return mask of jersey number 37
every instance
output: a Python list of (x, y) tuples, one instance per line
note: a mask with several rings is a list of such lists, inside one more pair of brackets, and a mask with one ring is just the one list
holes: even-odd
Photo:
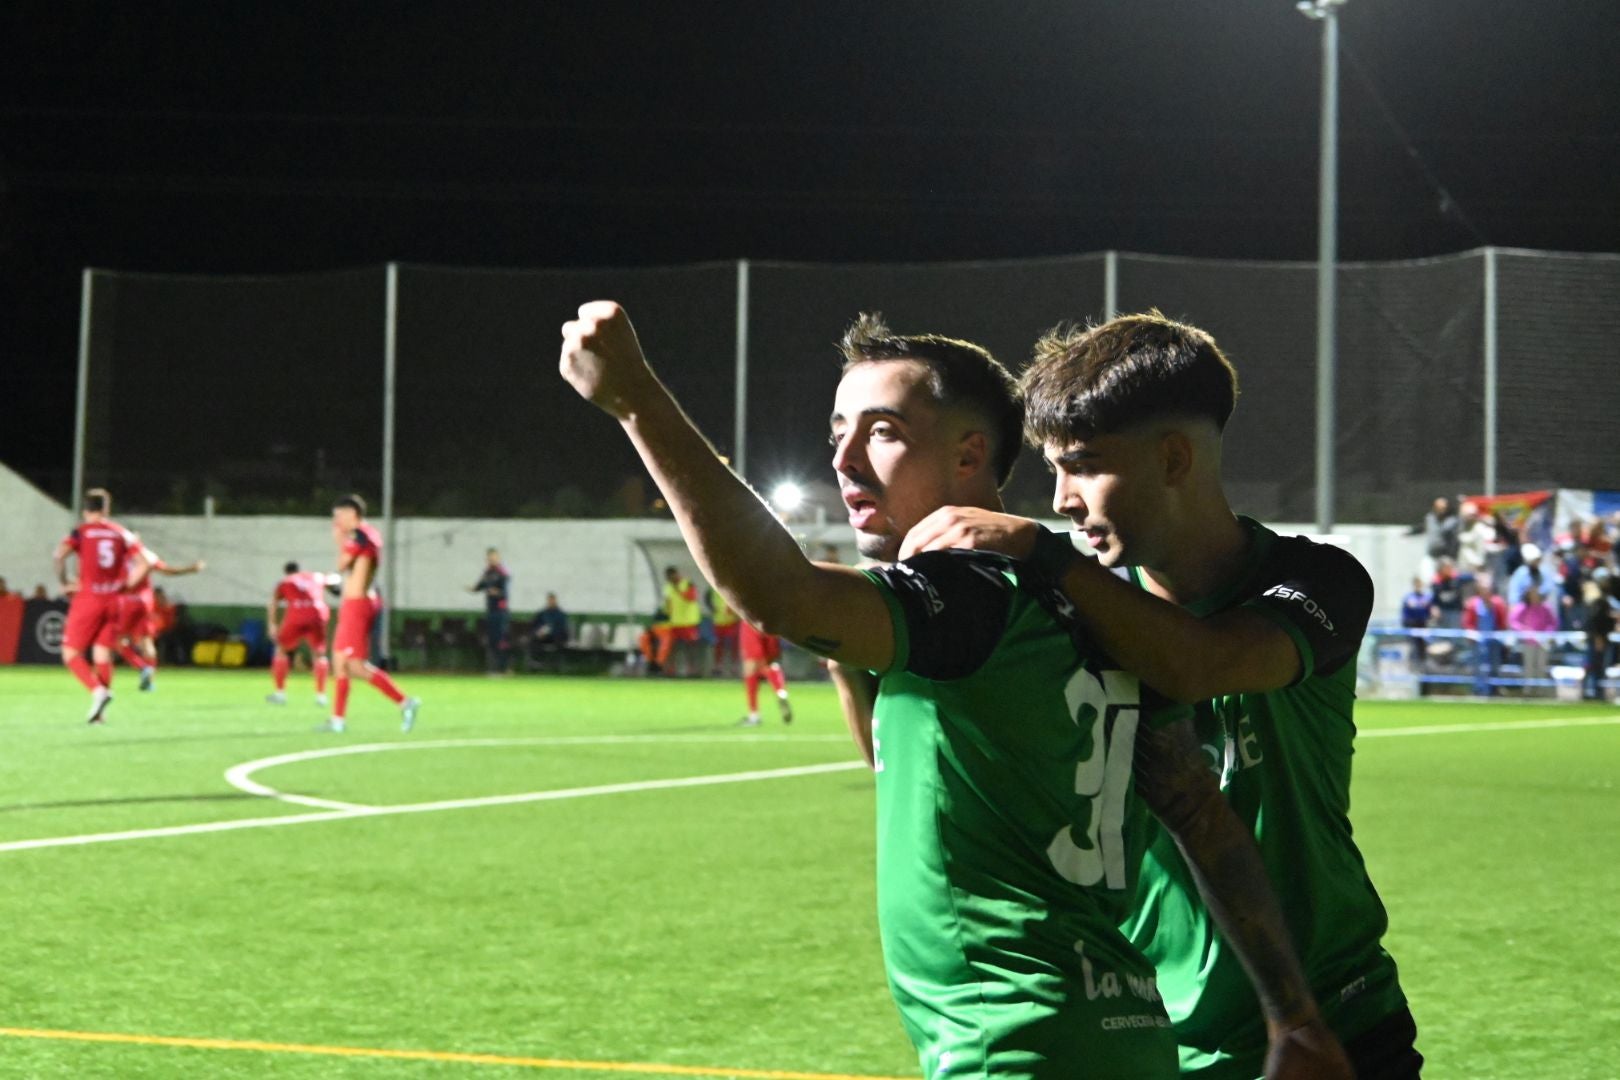
[(1135, 675), (1115, 670), (1093, 672), (1081, 667), (1064, 688), (1069, 711), (1078, 727), (1090, 729), (1090, 753), (1077, 762), (1074, 791), (1086, 801), (1084, 843), (1076, 841), (1077, 826), (1064, 826), (1046, 849), (1051, 864), (1064, 879), (1085, 887), (1103, 883), (1110, 889), (1125, 889), (1128, 880), (1123, 832), (1126, 814), (1126, 800), (1132, 779), (1134, 744), (1141, 713), (1139, 683)]

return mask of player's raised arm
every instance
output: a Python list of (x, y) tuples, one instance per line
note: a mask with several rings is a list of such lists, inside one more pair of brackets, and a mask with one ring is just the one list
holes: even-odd
[(1312, 1078), (1318, 1080), (1350, 1079), (1353, 1073), (1338, 1042), (1321, 1017), (1254, 839), (1220, 792), (1188, 718), (1155, 728), (1145, 724), (1139, 729), (1134, 768), (1138, 791), (1175, 841), (1192, 872), (1200, 894), (1222, 934), (1248, 973), (1265, 1017), (1270, 1048), (1266, 1071), (1267, 1078)]
[(755, 626), (852, 665), (872, 669), (887, 668), (894, 653), (893, 624), (879, 588), (853, 568), (811, 562), (760, 498), (721, 461), (646, 363), (628, 315), (615, 302), (599, 301), (581, 306), (578, 318), (565, 324), (559, 366), (562, 376), (586, 399), (619, 420), (667, 502), (703, 575), (724, 595), (735, 610)]

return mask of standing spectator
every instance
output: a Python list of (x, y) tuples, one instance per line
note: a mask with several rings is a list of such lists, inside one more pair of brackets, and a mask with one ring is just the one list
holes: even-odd
[(1487, 575), (1475, 578), (1474, 593), (1466, 602), (1462, 616), (1462, 628), (1477, 634), (1475, 653), (1475, 693), (1480, 696), (1489, 696), (1495, 693), (1494, 681), (1499, 671), (1502, 647), (1498, 632), (1506, 629), (1508, 624), (1508, 611), (1502, 598), (1495, 593), (1493, 583)]
[(1509, 575), (1518, 569), (1522, 560), (1519, 533), (1499, 510), (1494, 510), (1490, 518), (1492, 535), (1486, 546), (1487, 563), (1493, 581), (1504, 582), (1509, 579)]
[(1450, 499), (1441, 495), (1435, 499), (1431, 509), (1425, 516), (1423, 527), (1425, 538), (1425, 558), (1420, 570), (1421, 576), (1428, 580), (1437, 574), (1440, 560), (1446, 558), (1456, 561), (1459, 551), (1459, 521)]
[(509, 605), (509, 591), (510, 575), (502, 563), (497, 549), (491, 548), (486, 551), (486, 566), (479, 580), (469, 591), (483, 593), (486, 605), (485, 627), (488, 674), (494, 676), (509, 674), (509, 652), (508, 631), (510, 618)]
[(537, 612), (532, 625), (530, 637), (531, 657), (538, 666), (544, 669), (546, 659), (558, 657), (570, 640), (570, 627), (567, 615), (560, 607), (557, 596), (554, 592), (547, 592), (545, 606)]
[(1458, 552), (1456, 561), (1463, 573), (1477, 575), (1486, 571), (1488, 566), (1487, 547), (1495, 540), (1496, 531), (1482, 515), (1476, 503), (1464, 502), (1461, 509), (1461, 519), (1458, 532)]
[(668, 566), (665, 572), (665, 584), (663, 592), (663, 609), (667, 616), (669, 634), (657, 660), (667, 674), (673, 674), (673, 666), (669, 663), (670, 650), (679, 650), (684, 656), (683, 668), (688, 675), (697, 674), (700, 669), (695, 655), (702, 615), (701, 606), (696, 588), (692, 581), (675, 566)]
[(1433, 609), (1433, 626), (1444, 629), (1459, 629), (1462, 624), (1463, 600), (1463, 582), (1457, 577), (1455, 565), (1449, 557), (1441, 557), (1438, 561), (1438, 568), (1431, 584), (1431, 602)]
[(1512, 573), (1509, 579), (1505, 597), (1510, 609), (1522, 601), (1527, 590), (1532, 587), (1536, 588), (1545, 600), (1549, 591), (1547, 587), (1547, 574), (1543, 566), (1543, 552), (1537, 544), (1527, 542), (1520, 547), (1520, 565)]
[(1558, 552), (1560, 629), (1567, 631), (1579, 630), (1583, 627), (1584, 609), (1584, 587), (1586, 580), (1585, 568), (1582, 563), (1578, 545), (1573, 539), (1566, 538), (1559, 541)]
[[(1422, 577), (1415, 577), (1412, 582), (1412, 590), (1403, 597), (1401, 611), (1401, 626), (1409, 631), (1425, 629), (1435, 620), (1436, 613), (1431, 592), (1425, 586)], [(1422, 636), (1413, 633), (1409, 636), (1410, 646), (1410, 660), (1415, 673), (1420, 669), (1426, 652), (1426, 641)]]
[(1547, 679), (1548, 670), (1547, 638), (1541, 636), (1558, 630), (1557, 616), (1545, 600), (1538, 585), (1532, 584), (1525, 589), (1520, 600), (1509, 607), (1508, 626), (1520, 634), (1518, 642), (1522, 657), (1522, 677), (1527, 680), (1526, 693), (1533, 692), (1527, 681)]
[(1603, 684), (1613, 651), (1608, 638), (1617, 629), (1615, 606), (1609, 588), (1610, 576), (1606, 570), (1594, 574), (1585, 591), (1586, 605), (1582, 628), (1586, 635), (1586, 651), (1582, 689), (1582, 700), (1604, 700), (1606, 696)]

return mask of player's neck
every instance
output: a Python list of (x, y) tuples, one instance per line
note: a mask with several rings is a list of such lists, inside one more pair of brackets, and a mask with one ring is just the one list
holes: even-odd
[(1218, 492), (1179, 519), (1163, 540), (1163, 555), (1152, 565), (1143, 565), (1142, 570), (1149, 591), (1179, 604), (1186, 605), (1206, 598), (1224, 589), (1242, 570), (1252, 540), (1250, 533), (1231, 510), (1223, 495)]

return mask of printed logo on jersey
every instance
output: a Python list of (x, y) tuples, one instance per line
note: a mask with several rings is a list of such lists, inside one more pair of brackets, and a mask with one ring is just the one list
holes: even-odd
[(938, 615), (945, 609), (945, 605), (937, 590), (933, 584), (920, 576), (910, 567), (900, 562), (893, 567), (901, 576), (904, 583), (914, 592), (921, 596), (928, 606), (930, 615)]
[(1277, 585), (1263, 593), (1263, 597), (1273, 597), (1286, 601), (1297, 601), (1301, 603), (1305, 612), (1313, 617), (1327, 630), (1331, 632), (1335, 631), (1335, 626), (1328, 614), (1315, 600), (1306, 595), (1303, 591), (1283, 585)]
[(65, 624), (65, 617), (61, 611), (51, 610), (43, 614), (35, 624), (35, 640), (42, 651), (54, 655), (61, 655)]

